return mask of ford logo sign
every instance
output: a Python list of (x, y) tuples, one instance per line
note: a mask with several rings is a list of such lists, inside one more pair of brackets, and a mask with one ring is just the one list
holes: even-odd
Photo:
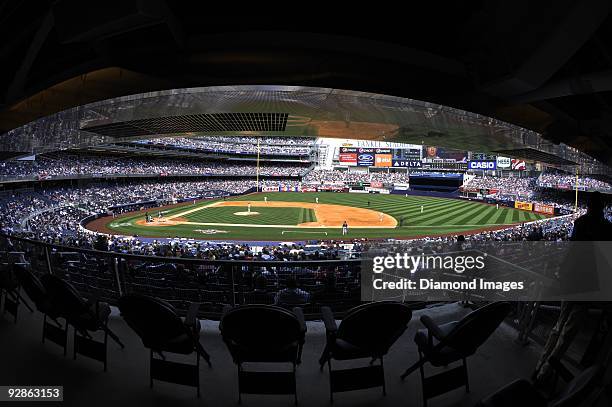
[(358, 157), (360, 161), (373, 161), (373, 156), (370, 154), (362, 154)]

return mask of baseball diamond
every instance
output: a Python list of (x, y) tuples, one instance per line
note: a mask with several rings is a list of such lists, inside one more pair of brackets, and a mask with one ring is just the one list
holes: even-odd
[[(332, 239), (342, 237), (342, 224), (345, 220), (349, 226), (349, 236), (369, 238), (409, 238), (423, 236), (445, 235), (458, 233), (467, 234), (546, 218), (542, 214), (505, 207), (500, 207), (464, 200), (433, 197), (373, 194), (359, 194), (324, 192), (266, 192), (232, 197), (225, 200), (209, 200), (177, 206), (167, 210), (162, 218), (146, 222), (142, 211), (128, 213), (116, 218), (106, 217), (95, 220), (86, 226), (90, 230), (112, 234), (135, 235), (146, 237), (180, 237), (204, 239), (215, 239), (215, 233), (202, 234), (202, 228), (218, 228), (224, 239), (247, 240), (283, 240), (287, 231), (294, 240), (312, 238), (312, 231), (326, 232), (325, 238)], [(255, 216), (244, 216), (249, 205)]]

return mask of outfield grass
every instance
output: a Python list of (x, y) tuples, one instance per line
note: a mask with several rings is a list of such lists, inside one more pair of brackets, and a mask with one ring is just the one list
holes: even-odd
[[(371, 209), (385, 213), (395, 218), (403, 226), (394, 228), (366, 229), (350, 228), (348, 237), (355, 238), (363, 237), (374, 238), (407, 237), (467, 232), (487, 228), (542, 219), (545, 215), (504, 207), (496, 208), (495, 206), (474, 202), (455, 199), (413, 196), (336, 193), (326, 193), (272, 192), (233, 197), (226, 200), (251, 201), (263, 201), (265, 196), (271, 202), (314, 202), (317, 196), (320, 204), (332, 204)], [(232, 239), (286, 241), (312, 239), (338, 238), (342, 237), (340, 229), (325, 228), (319, 229), (306, 229), (295, 227), (256, 227), (181, 225), (155, 227), (136, 225), (135, 221), (145, 218), (140, 214), (115, 219), (107, 225), (117, 234), (163, 237), (184, 237), (208, 239)], [(211, 207), (182, 216), (191, 222), (234, 224), (291, 225), (316, 220), (312, 210), (300, 208), (275, 208), (255, 207), (251, 209), (261, 214), (256, 216), (243, 216), (233, 215), (238, 211), (246, 211), (245, 207)], [(205, 201), (198, 204), (169, 209), (164, 216), (169, 216), (208, 205), (216, 201)], [(211, 235), (200, 232), (209, 229), (222, 231)]]

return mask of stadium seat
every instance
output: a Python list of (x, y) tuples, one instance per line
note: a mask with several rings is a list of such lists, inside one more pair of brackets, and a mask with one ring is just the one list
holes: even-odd
[[(3, 314), (7, 312), (12, 315), (15, 323), (17, 322), (19, 304), (23, 302), (26, 307), (32, 312), (34, 311), (25, 300), (21, 296), (19, 288), (19, 282), (16, 276), (14, 268), (20, 266), (9, 264), (2, 264), (0, 267), (0, 306)], [(2, 300), (4, 296), (4, 303), (2, 307)]]
[[(19, 265), (14, 266), (15, 275), (20, 286), (26, 293), (29, 298), (34, 304), (37, 310), (43, 314), (43, 322), (42, 343), (47, 339), (63, 347), (65, 357), (67, 349), (67, 331), (68, 325), (63, 326), (58, 320), (60, 313), (58, 308), (51, 301), (44, 286), (36, 275), (24, 267)], [(52, 320), (54, 324), (47, 322), (48, 318)]]
[[(239, 394), (238, 403), (242, 401), (242, 393), (251, 394), (294, 394), (295, 405), (298, 401), (296, 379), (296, 366), (300, 364), (303, 345), (305, 341), (306, 326), (301, 308), (295, 308), (293, 312), (277, 306), (269, 305), (244, 305), (234, 308), (226, 307), (225, 311), (219, 326), (224, 341), (238, 369), (238, 390)], [(246, 371), (243, 366), (244, 362), (269, 363), (292, 363), (292, 372), (270, 371)]]
[(600, 365), (595, 365), (585, 369), (575, 377), (558, 359), (552, 358), (550, 362), (556, 372), (567, 384), (560, 393), (549, 397), (539, 391), (528, 381), (524, 379), (520, 379), (512, 382), (497, 391), (479, 402), (476, 407), (505, 407), (518, 406), (541, 407), (577, 407), (583, 404), (586, 398), (593, 389), (595, 383), (600, 375), (602, 370)]
[[(150, 349), (150, 387), (153, 388), (153, 379), (179, 384), (196, 387), (198, 399), (200, 395), (200, 385), (199, 374), (200, 358), (202, 358), (211, 366), (210, 357), (199, 341), (201, 326), (197, 318), (199, 303), (192, 303), (186, 318), (182, 319), (171, 305), (160, 299), (138, 294), (130, 294), (119, 298), (119, 307), (121, 315), (129, 326), (138, 334), (146, 348)], [(188, 355), (195, 353), (196, 359), (196, 365), (170, 361), (166, 360), (164, 353), (170, 353)], [(155, 358), (154, 354), (159, 355), (161, 359)]]
[[(61, 317), (74, 328), (74, 348), (73, 359), (78, 353), (104, 363), (104, 371), (107, 371), (107, 341), (109, 335), (123, 349), (124, 346), (118, 337), (108, 327), (108, 318), (110, 314), (110, 306), (93, 298), (87, 301), (77, 292), (73, 286), (56, 276), (47, 273), (40, 278), (48, 294), (48, 298)], [(103, 331), (105, 336), (103, 342), (96, 341), (91, 337), (90, 332), (96, 332)]]
[[(330, 387), (330, 399), (333, 403), (333, 393), (382, 386), (384, 396), (386, 391), (383, 360), (390, 348), (405, 331), (412, 316), (412, 311), (405, 304), (390, 302), (375, 302), (358, 306), (348, 311), (338, 328), (330, 307), (321, 308), (327, 335), (327, 342), (319, 361), (321, 369), (328, 363)], [(365, 367), (339, 370), (332, 370), (332, 359), (339, 360), (351, 360), (363, 358), (371, 358), (370, 365)], [(380, 360), (380, 365), (372, 364), (376, 359)]]
[[(419, 353), (419, 361), (406, 370), (401, 377), (403, 379), (416, 370), (420, 368), (424, 405), (427, 406), (427, 400), (460, 387), (464, 386), (469, 393), (469, 384), (466, 358), (474, 354), (477, 350), (490, 336), (502, 322), (511, 310), (511, 304), (507, 302), (498, 302), (486, 305), (470, 313), (461, 320), (438, 325), (427, 315), (422, 316), (420, 320), (427, 329), (417, 331), (415, 338)], [(435, 367), (445, 367), (456, 361), (462, 361), (462, 365), (429, 377), (425, 377), (423, 366), (428, 362)]]

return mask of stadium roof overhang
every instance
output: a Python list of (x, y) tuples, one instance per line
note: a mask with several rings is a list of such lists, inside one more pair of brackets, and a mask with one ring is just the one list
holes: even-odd
[(106, 143), (175, 135), (187, 136), (213, 134), (229, 134), (311, 136), (378, 140), (440, 146), (482, 152), (519, 152), (531, 151), (530, 155), (520, 157), (550, 162), (557, 157), (565, 166), (575, 161), (567, 158), (564, 145), (556, 145), (544, 140), (538, 133), (482, 115), (423, 101), (377, 94), (325, 88), (250, 85), (178, 89), (120, 97), (73, 108), (35, 121), (6, 133), (0, 137), (0, 150), (28, 153), (41, 153), (66, 149), (90, 147)]

